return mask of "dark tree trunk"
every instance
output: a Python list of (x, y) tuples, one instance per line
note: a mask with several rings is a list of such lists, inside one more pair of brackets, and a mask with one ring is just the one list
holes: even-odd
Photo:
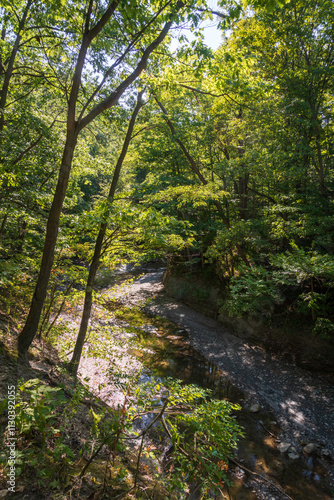
[(6, 212), (2, 221), (0, 229), (0, 238), (1, 238), (4, 231), (5, 226), (7, 221), (8, 216), (8, 212)]
[(6, 71), (5, 70), (4, 80), (0, 95), (0, 133), (3, 131), (5, 120), (4, 110), (6, 105), (9, 86), (10, 80), (12, 76), (14, 66), (14, 62), (18, 51), (21, 39), (21, 33), (25, 25), (28, 13), (32, 3), (32, 0), (28, 0), (25, 8), (23, 12), (22, 18), (19, 23), (18, 31), (8, 63)]
[(36, 334), (46, 295), (47, 288), (53, 262), (61, 211), (66, 192), (68, 182), (75, 148), (79, 132), (103, 112), (116, 104), (125, 91), (138, 77), (146, 67), (150, 55), (166, 37), (172, 25), (172, 21), (166, 22), (160, 33), (152, 43), (145, 49), (137, 66), (129, 76), (107, 97), (101, 101), (85, 116), (76, 121), (76, 110), (82, 73), (88, 49), (92, 41), (98, 35), (110, 18), (118, 5), (118, 0), (111, 2), (103, 15), (93, 28), (89, 29), (90, 19), (92, 12), (92, 2), (90, 2), (86, 15), (85, 28), (77, 61), (73, 76), (72, 86), (68, 104), (67, 127), (67, 138), (65, 147), (56, 190), (49, 215), (41, 266), (28, 317), (25, 325), (18, 338), (18, 347), (19, 357), (22, 362), (28, 363), (27, 352)]
[(249, 174), (245, 174), (244, 176), (240, 176), (238, 181), (239, 185), (239, 209), (240, 217), (244, 220), (248, 218), (248, 188)]
[(22, 253), (26, 234), (27, 226), (28, 225), (26, 221), (24, 219), (23, 221), (19, 223), (19, 229), (18, 227), (19, 236), (15, 253), (20, 254)]
[(24, 327), (20, 333), (18, 339), (18, 348), (19, 356), (22, 361), (26, 362), (28, 349), (36, 334), (38, 327), (39, 321), (46, 296), (47, 288), (54, 258), (54, 253), (57, 239), (60, 217), (68, 183), (73, 156), (77, 140), (77, 131), (75, 129), (68, 133), (60, 169), (58, 181), (47, 223), (45, 242), (40, 270), (37, 282), (33, 296), (30, 310)]
[[(194, 159), (189, 152), (184, 144), (179, 137), (173, 124), (169, 118), (167, 111), (154, 93), (154, 97), (158, 105), (162, 111), (167, 124), (171, 131), (176, 141), (179, 145), (190, 165), (192, 170), (196, 175), (203, 185), (209, 184), (208, 183), (200, 171)], [(222, 205), (218, 200), (214, 200), (214, 204), (223, 222), (227, 228), (230, 228), (230, 224), (228, 219), (225, 214)], [(236, 247), (239, 257), (244, 261), (246, 265), (250, 267), (250, 265), (242, 247), (239, 243), (236, 243)]]
[(320, 128), (318, 124), (317, 123), (316, 130), (316, 136), (315, 134), (316, 142), (317, 156), (318, 164), (316, 169), (318, 174), (319, 182), (319, 186), (322, 197), (326, 197), (325, 178), (324, 171), (324, 167), (321, 149), (321, 137)]
[[(73, 374), (77, 375), (77, 372), (86, 335), (91, 312), (93, 293), (93, 288), (97, 271), (99, 266), (103, 242), (107, 228), (107, 220), (109, 216), (109, 207), (104, 215), (104, 222), (101, 223), (99, 233), (96, 240), (93, 258), (90, 267), (86, 286), (84, 307), (79, 332), (72, 358), (69, 365), (69, 371)], [(139, 92), (137, 102), (131, 118), (123, 145), (122, 150), (117, 162), (114, 173), (108, 196), (108, 207), (113, 201), (119, 177), (125, 156), (128, 150), (137, 116), (143, 104), (142, 99), (143, 92)]]

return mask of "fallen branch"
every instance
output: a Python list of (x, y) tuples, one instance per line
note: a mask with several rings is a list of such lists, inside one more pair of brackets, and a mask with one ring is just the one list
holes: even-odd
[[(159, 418), (163, 419), (163, 414), (168, 404), (168, 399), (166, 399), (159, 413), (146, 428), (142, 433), (141, 435), (142, 438), (138, 454), (136, 469), (134, 487), (138, 486), (137, 485), (139, 470), (140, 460), (145, 436), (149, 430)], [(137, 436), (137, 438), (140, 437), (140, 436)]]
[(294, 500), (292, 498), (277, 485), (264, 476), (259, 473), (253, 471), (242, 465), (234, 459), (232, 457), (228, 456), (229, 461), (236, 465), (237, 466), (241, 469), (251, 474), (259, 477), (263, 480), (271, 485), (276, 489), (279, 491), (290, 500)]
[(261, 420), (256, 421), (259, 423), (268, 434), (275, 438), (276, 438), (278, 437), (266, 428)]

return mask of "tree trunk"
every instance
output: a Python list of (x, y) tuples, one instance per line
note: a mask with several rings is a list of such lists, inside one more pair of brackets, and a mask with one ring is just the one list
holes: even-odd
[(238, 182), (239, 184), (239, 211), (241, 219), (246, 220), (248, 217), (248, 186), (249, 174), (245, 174), (244, 176), (239, 176)]
[(4, 80), (0, 95), (0, 134), (3, 130), (5, 121), (4, 109), (6, 104), (10, 80), (12, 76), (13, 71), (14, 63), (19, 47), (21, 39), (21, 33), (24, 27), (27, 17), (30, 8), (33, 0), (28, 0), (18, 27), (18, 31), (13, 47), (8, 63), (7, 69), (5, 72)]
[[(104, 222), (100, 224), (100, 229), (96, 240), (93, 258), (90, 266), (89, 273), (86, 285), (84, 307), (79, 331), (75, 347), (72, 358), (69, 364), (69, 371), (76, 376), (87, 331), (91, 312), (93, 296), (93, 288), (97, 271), (99, 266), (103, 242), (107, 228), (107, 221), (110, 211), (108, 207), (104, 216)], [(114, 173), (107, 200), (109, 207), (113, 201), (117, 185), (124, 159), (126, 155), (133, 131), (137, 116), (143, 104), (142, 99), (143, 92), (139, 92), (137, 102), (131, 118), (123, 145), (122, 150), (117, 162)]]
[[(108, 8), (93, 28), (89, 29), (91, 12), (91, 2), (86, 15), (85, 28), (73, 76), (72, 85), (68, 103), (67, 126), (67, 137), (56, 190), (48, 219), (45, 243), (40, 270), (28, 317), (25, 325), (18, 338), (18, 347), (19, 357), (22, 362), (28, 363), (27, 354), (28, 349), (35, 336), (46, 295), (47, 288), (53, 262), (61, 211), (67, 188), (73, 157), (78, 135), (84, 128), (103, 112), (115, 105), (128, 87), (134, 82), (146, 67), (150, 55), (166, 37), (173, 23), (172, 19), (166, 23), (160, 33), (148, 46), (144, 51), (141, 58), (136, 67), (118, 86), (110, 95), (101, 101), (85, 116), (76, 121), (76, 110), (81, 82), (81, 78), (87, 52), (91, 42), (101, 31), (115, 10), (118, 4), (118, 0), (109, 4)], [(182, 8), (183, 4), (179, 3)]]
[[(189, 152), (186, 147), (177, 134), (174, 126), (170, 119), (169, 119), (167, 111), (159, 100), (155, 94), (153, 94), (156, 101), (158, 105), (162, 111), (167, 124), (171, 131), (176, 141), (179, 145), (181, 149), (186, 157), (190, 165), (192, 170), (196, 175), (203, 185), (207, 185), (208, 183), (200, 171), (195, 161)], [(214, 200), (214, 204), (223, 222), (227, 228), (230, 228), (230, 224), (228, 219), (225, 214), (223, 208), (221, 204), (218, 200)], [(236, 248), (239, 256), (245, 263), (249, 268), (250, 265), (246, 256), (243, 249), (239, 243), (236, 243)]]
[(8, 212), (6, 212), (2, 221), (0, 229), (0, 238), (1, 238), (4, 231), (5, 226), (7, 221), (8, 216)]
[(317, 169), (319, 181), (319, 186), (322, 197), (326, 197), (325, 179), (324, 172), (324, 168), (322, 155), (321, 148), (321, 137), (320, 128), (318, 124), (317, 123), (316, 130), (316, 145), (317, 153), (318, 167)]
[(23, 247), (25, 239), (27, 227), (28, 226), (27, 221), (24, 220), (20, 223), (19, 221), (18, 228), (18, 239), (16, 248), (14, 251), (14, 253), (21, 254), (23, 250)]
[(58, 233), (60, 217), (68, 183), (74, 152), (77, 140), (77, 132), (75, 128), (68, 133), (59, 174), (58, 182), (49, 215), (47, 223), (45, 242), (40, 270), (37, 282), (33, 296), (30, 310), (24, 327), (20, 333), (18, 339), (18, 347), (19, 357), (23, 362), (27, 362), (27, 351), (37, 332), (39, 321), (46, 296), (47, 288), (54, 258), (54, 254)]

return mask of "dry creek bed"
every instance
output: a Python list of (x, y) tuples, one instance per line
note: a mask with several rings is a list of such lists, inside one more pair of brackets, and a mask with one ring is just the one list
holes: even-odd
[[(234, 386), (245, 394), (243, 405), (261, 421), (261, 412), (271, 411), (279, 429), (279, 434), (275, 445), (284, 459), (292, 464), (300, 457), (312, 464), (314, 459), (321, 463), (322, 470), (327, 472), (329, 486), (334, 487), (334, 388), (329, 380), (288, 363), (266, 352), (261, 348), (231, 334), (218, 322), (169, 297), (164, 293), (162, 282), (163, 270), (152, 269), (118, 292), (105, 289), (104, 293), (107, 300), (115, 300), (127, 307), (146, 304), (143, 309), (151, 315), (164, 317), (177, 325), (188, 334), (189, 342), (194, 349), (219, 368), (219, 370)], [(84, 356), (80, 366), (80, 374), (82, 378), (89, 377), (89, 385), (96, 394), (110, 405), (122, 403), (123, 393), (105, 382), (110, 360), (106, 359), (102, 360)], [(253, 477), (246, 484), (250, 494), (243, 493), (244, 489), (230, 498), (277, 500), (288, 496), (258, 478)], [(94, 330), (94, 321), (105, 327), (118, 325), (119, 337), (126, 341), (126, 323), (103, 318), (100, 310), (100, 318), (92, 320), (91, 326)], [(130, 354), (122, 353), (122, 363), (130, 372), (140, 369), (141, 362)], [(314, 498), (312, 492), (302, 496), (298, 494), (289, 498), (330, 499), (334, 498), (330, 493), (314, 493)], [(310, 466), (305, 476), (313, 474), (313, 479), (317, 481), (317, 475)], [(235, 477), (243, 479), (244, 473), (236, 468)]]

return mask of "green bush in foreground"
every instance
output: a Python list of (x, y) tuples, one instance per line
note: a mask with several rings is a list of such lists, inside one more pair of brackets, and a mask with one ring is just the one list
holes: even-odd
[[(74, 450), (71, 444), (73, 418), (85, 394), (78, 388), (71, 399), (66, 398), (61, 388), (52, 388), (37, 379), (33, 379), (21, 384), (16, 392), (16, 428), (18, 440), (18, 450), (16, 458), (17, 474), (25, 482), (35, 476), (38, 488), (54, 489), (70, 492), (75, 497), (80, 497), (82, 478), (87, 475), (89, 469), (95, 478), (91, 485), (106, 492), (117, 490), (137, 491), (139, 495), (144, 483), (157, 484), (169, 491), (170, 498), (185, 498), (192, 489), (200, 490), (203, 498), (210, 498), (220, 492), (224, 483), (228, 483), (227, 474), (229, 457), (235, 450), (238, 438), (244, 434), (231, 412), (241, 408), (224, 400), (212, 399), (211, 391), (192, 385), (184, 385), (170, 378), (161, 382), (154, 380), (137, 386), (132, 380), (124, 392), (124, 402), (116, 410), (108, 409), (87, 411), (86, 433), (84, 442)], [(169, 442), (173, 451), (168, 462), (164, 462), (153, 443), (157, 436), (160, 442)], [(135, 423), (149, 416), (137, 433)], [(142, 478), (142, 471), (150, 473), (150, 480)], [(1, 457), (6, 475), (6, 455)], [(6, 406), (6, 399), (1, 404), (2, 411)], [(124, 461), (124, 456), (128, 456), (128, 467)], [(164, 464), (165, 474), (159, 474)], [(103, 461), (99, 456), (103, 449)]]

